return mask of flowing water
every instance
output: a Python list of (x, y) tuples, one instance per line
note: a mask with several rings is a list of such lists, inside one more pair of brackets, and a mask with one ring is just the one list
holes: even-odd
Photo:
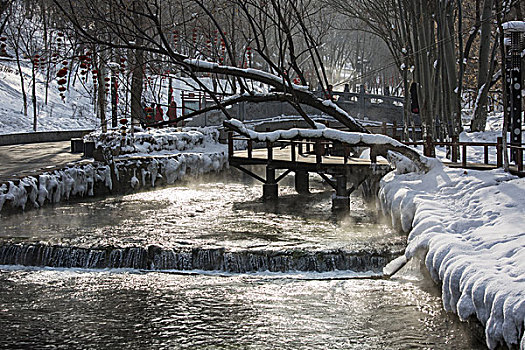
[(313, 195), (299, 196), (284, 182), (278, 203), (269, 204), (261, 202), (261, 185), (241, 176), (226, 172), (217, 176), (154, 191), (57, 206), (0, 218), (0, 330), (0, 348), (205, 348), (362, 349), (409, 348), (468, 349), (483, 346), (457, 318), (442, 311), (439, 295), (417, 272), (398, 280), (377, 279), (382, 267), (403, 250), (406, 238), (380, 223), (376, 214), (358, 197), (352, 198), (352, 213), (346, 216), (334, 215), (330, 209), (331, 192), (318, 180), (312, 178)]

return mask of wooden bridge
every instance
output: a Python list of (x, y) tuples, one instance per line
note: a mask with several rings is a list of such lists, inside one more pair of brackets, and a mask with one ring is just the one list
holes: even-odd
[[(295, 135), (262, 142), (254, 137), (235, 135), (233, 131), (228, 131), (228, 152), (230, 165), (242, 171), (263, 183), (263, 199), (268, 200), (278, 199), (278, 183), (290, 173), (294, 173), (296, 192), (301, 193), (309, 193), (309, 173), (317, 173), (336, 191), (332, 199), (332, 209), (337, 210), (348, 210), (350, 206), (350, 194), (362, 185), (366, 194), (371, 195), (375, 192), (379, 179), (392, 169), (390, 164), (384, 159), (378, 159), (380, 145), (372, 143), (360, 142), (350, 144), (334, 139), (323, 137), (302, 137)], [(494, 169), (503, 166), (503, 145), (501, 137), (496, 143), (485, 142), (459, 142), (456, 138), (449, 142), (434, 142), (428, 138), (424, 141), (416, 142), (404, 142), (405, 146), (422, 146), (426, 156), (434, 157), (436, 147), (448, 148), (451, 159), (443, 163), (450, 167), (484, 170)], [(509, 146), (506, 151), (513, 153), (514, 165), (509, 168), (510, 172), (521, 177), (525, 176), (523, 169), (523, 157), (524, 147)], [(484, 163), (468, 162), (468, 152), (474, 148), (483, 149)], [(265, 166), (266, 172), (265, 179), (244, 166), (259, 165)], [(370, 156), (365, 159), (358, 156), (357, 151), (361, 152), (364, 148), (368, 148)], [(236, 151), (235, 146), (237, 142), (245, 142), (246, 149)], [(278, 175), (277, 170), (283, 171)], [(391, 133), (395, 135), (395, 128)]]
[[(348, 210), (350, 206), (350, 194), (361, 185), (371, 193), (381, 177), (391, 170), (390, 164), (383, 160), (378, 160), (372, 145), (361, 144), (356, 147), (371, 147), (371, 157), (366, 160), (352, 155), (352, 151), (355, 146), (332, 140), (319, 138), (313, 139), (306, 138), (278, 139), (272, 142), (268, 141), (264, 143), (257, 142), (247, 136), (234, 136), (233, 132), (228, 133), (228, 150), (230, 165), (244, 172), (263, 183), (263, 199), (268, 200), (278, 199), (278, 184), (284, 177), (293, 172), (295, 176), (295, 188), (298, 193), (309, 193), (309, 173), (317, 173), (336, 191), (332, 199), (332, 209), (337, 210)], [(248, 165), (262, 165), (266, 167), (266, 176), (265, 179), (244, 167)], [(248, 149), (236, 151), (234, 146), (236, 142), (246, 142)], [(284, 170), (281, 174), (277, 176), (277, 170)]]

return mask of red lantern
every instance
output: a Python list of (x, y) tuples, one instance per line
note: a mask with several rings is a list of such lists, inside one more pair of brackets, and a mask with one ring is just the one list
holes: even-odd
[(128, 123), (128, 119), (124, 118), (122, 118), (121, 120), (120, 118), (120, 123), (124, 125)]
[(68, 71), (66, 67), (64, 67), (60, 69), (57, 73), (57, 77), (62, 78), (66, 76), (67, 75), (67, 71)]
[(61, 93), (62, 92), (66, 91), (66, 87), (63, 86), (59, 86), (58, 89)]
[(65, 85), (67, 82), (68, 81), (64, 78), (60, 79), (56, 82), (60, 85)]
[(68, 61), (65, 61), (65, 59), (62, 63), (62, 65), (67, 66), (68, 65)]

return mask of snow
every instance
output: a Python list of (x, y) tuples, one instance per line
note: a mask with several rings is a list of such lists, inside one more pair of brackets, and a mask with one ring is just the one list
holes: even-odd
[[(70, 84), (70, 90), (66, 94), (66, 101), (62, 101), (59, 95), (58, 86), (55, 80), (51, 80), (49, 86), (48, 103), (45, 105), (45, 76), (38, 72), (36, 85), (37, 99), (37, 131), (72, 130), (79, 130), (94, 129), (100, 124), (97, 120), (91, 104), (91, 98), (89, 93), (82, 85), (77, 77), (75, 85)], [(27, 59), (21, 62), (22, 70), (25, 82), (25, 87), (28, 99), (28, 113), (26, 117), (23, 113), (23, 99), (20, 84), (20, 78), (16, 62), (3, 58), (0, 62), (0, 99), (2, 103), (0, 107), (0, 134), (6, 134), (26, 132), (33, 132), (33, 107), (31, 99), (31, 64)]]
[(217, 63), (210, 62), (202, 60), (194, 59), (186, 59), (182, 62), (192, 65), (193, 65), (197, 67), (208, 69), (213, 69), (219, 66)]
[(175, 128), (171, 128), (153, 129), (134, 133), (133, 137), (130, 135), (123, 136), (117, 131), (109, 131), (105, 133), (97, 131), (85, 136), (85, 139), (95, 141), (96, 147), (102, 147), (106, 149), (111, 149), (113, 155), (118, 156), (133, 154), (149, 155), (156, 154), (171, 154), (178, 151), (192, 150), (204, 146), (218, 143), (219, 133), (218, 129), (214, 127), (205, 127), (201, 128), (185, 128), (182, 130)]
[(504, 172), (500, 169), (487, 172), (446, 168), (438, 160), (433, 160), (428, 174), (404, 173), (399, 166), (396, 172), (386, 175), (381, 182), (379, 195), (382, 212), (391, 216), (392, 224), (409, 233), (405, 256), (386, 268), (385, 273), (394, 273), (405, 259), (410, 259), (421, 253), (426, 254), (425, 263), (432, 278), (442, 286), (443, 305), (445, 310), (456, 313), (463, 321), (474, 315), (485, 327), (487, 345), (492, 349), (501, 344), (525, 349), (525, 224), (522, 219), (525, 206), (525, 179), (521, 179)]
[(371, 145), (391, 145), (395, 147), (404, 147), (403, 144), (385, 135), (375, 134), (369, 134), (354, 132), (349, 132), (341, 131), (336, 129), (328, 128), (322, 125), (323, 129), (304, 129), (294, 128), (287, 130), (278, 130), (271, 132), (257, 132), (248, 128), (240, 121), (232, 119), (227, 122), (235, 127), (254, 140), (261, 142), (265, 142), (267, 141), (274, 142), (280, 139), (291, 139), (296, 137), (301, 138), (325, 138), (342, 142), (352, 145), (364, 144)]
[(502, 24), (503, 30), (513, 32), (525, 32), (525, 21), (510, 21)]

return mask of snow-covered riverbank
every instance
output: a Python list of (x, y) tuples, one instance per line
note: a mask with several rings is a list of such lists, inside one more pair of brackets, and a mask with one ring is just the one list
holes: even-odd
[[(143, 187), (146, 188), (171, 184), (189, 174), (196, 175), (213, 171), (221, 171), (227, 164), (227, 150), (225, 146), (218, 143), (218, 131), (209, 129), (203, 130), (193, 129), (189, 131), (181, 132), (173, 129), (169, 132), (158, 132), (150, 134), (148, 138), (146, 133), (141, 134), (142, 139), (148, 140), (143, 142), (137, 142), (137, 147), (128, 149), (125, 156), (113, 157), (110, 164), (93, 161), (84, 161), (66, 168), (44, 173), (37, 176), (29, 176), (16, 181), (0, 184), (0, 209), (21, 210), (33, 208), (38, 208), (47, 203), (58, 203), (74, 197), (85, 197), (99, 195), (103, 193), (126, 193)], [(113, 149), (117, 144), (114, 138), (110, 138), (110, 142), (101, 141), (100, 144)], [(151, 147), (156, 149), (152, 151)]]
[(525, 319), (525, 225), (523, 218), (525, 203), (525, 180), (505, 173), (500, 169), (486, 172), (445, 168), (437, 159), (428, 173), (424, 174), (411, 173), (403, 174), (390, 173), (381, 181), (380, 200), (383, 212), (391, 215), (393, 224), (410, 233), (405, 257), (409, 259), (419, 253), (426, 254), (425, 263), (433, 279), (442, 285), (443, 306), (448, 311), (456, 313), (463, 321), (474, 315), (484, 325), (488, 347), (495, 348), (499, 343), (525, 349), (524, 325)]

